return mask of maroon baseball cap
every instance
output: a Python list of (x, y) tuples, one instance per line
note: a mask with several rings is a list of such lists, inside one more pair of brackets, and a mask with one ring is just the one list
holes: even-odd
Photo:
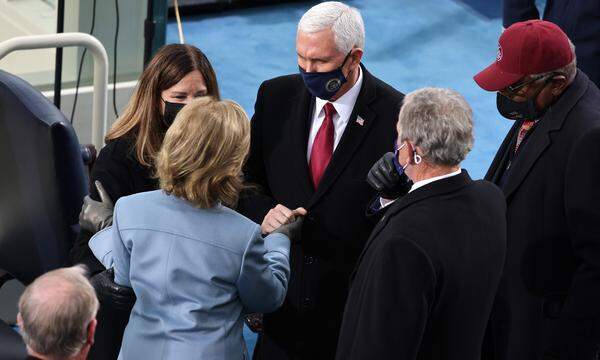
[(475, 81), (482, 89), (489, 91), (499, 91), (513, 84), (527, 75), (543, 73), (563, 67), (573, 61), (573, 53), (567, 36), (558, 26), (550, 22), (541, 20), (530, 20), (516, 23), (505, 30), (500, 37), (497, 57), (495, 62), (473, 77)]

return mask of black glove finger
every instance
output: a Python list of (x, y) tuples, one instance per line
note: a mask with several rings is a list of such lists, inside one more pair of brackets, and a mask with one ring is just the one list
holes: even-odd
[(381, 184), (382, 186), (381, 191), (388, 189), (394, 186), (396, 182), (390, 180), (386, 177), (386, 173), (379, 168), (378, 168), (373, 171), (374, 178), (375, 176)]
[(372, 170), (368, 173), (367, 178), (367, 183), (378, 192), (382, 191), (383, 187), (384, 187), (382, 182), (374, 175), (374, 170)]
[(387, 187), (391, 187), (395, 186), (398, 182), (399, 180), (399, 176), (396, 170), (393, 166), (393, 164), (391, 168), (386, 164), (385, 168), (380, 171), (381, 175), (385, 180), (386, 185)]

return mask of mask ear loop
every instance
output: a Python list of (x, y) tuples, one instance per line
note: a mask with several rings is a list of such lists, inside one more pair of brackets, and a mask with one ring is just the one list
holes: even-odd
[(422, 157), (415, 152), (414, 153), (413, 158), (415, 165), (417, 165), (421, 163), (422, 159)]

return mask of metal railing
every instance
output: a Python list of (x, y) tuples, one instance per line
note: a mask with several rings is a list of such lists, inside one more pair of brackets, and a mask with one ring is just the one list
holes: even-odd
[(0, 43), (0, 60), (12, 52), (18, 50), (25, 50), (49, 48), (55, 48), (75, 46), (82, 46), (86, 48), (91, 52), (94, 62), (93, 87), (92, 130), (92, 142), (97, 149), (101, 149), (104, 143), (104, 135), (107, 129), (107, 100), (108, 78), (108, 57), (105, 49), (98, 39), (86, 33), (61, 33), (59, 34), (39, 35), (15, 37)]

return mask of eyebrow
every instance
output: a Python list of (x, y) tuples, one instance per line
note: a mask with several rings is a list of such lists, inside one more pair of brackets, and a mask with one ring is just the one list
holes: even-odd
[(298, 53), (297, 54), (298, 56), (303, 59), (308, 59), (313, 61), (326, 62), (330, 61), (332, 59), (328, 58), (309, 58), (305, 57)]

